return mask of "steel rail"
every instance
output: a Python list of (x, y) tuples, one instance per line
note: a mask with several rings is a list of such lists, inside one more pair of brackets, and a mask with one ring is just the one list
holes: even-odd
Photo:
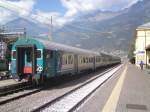
[[(115, 68), (116, 68), (116, 66), (112, 68), (105, 71), (93, 79), (85, 83), (80, 86), (77, 87), (62, 95), (56, 98), (51, 101), (44, 104), (32, 110), (31, 112), (40, 112), (44, 110), (45, 108), (49, 107), (62, 99), (67, 96), (73, 93), (83, 87), (94, 81), (104, 75), (109, 72)], [(78, 106), (82, 103), (82, 101), (83, 101), (95, 91), (98, 87), (93, 91), (84, 99), (76, 105), (72, 108), (71, 109), (70, 111), (72, 111)], [(101, 85), (98, 86), (100, 86), (106, 82), (110, 77), (108, 79), (104, 81)]]

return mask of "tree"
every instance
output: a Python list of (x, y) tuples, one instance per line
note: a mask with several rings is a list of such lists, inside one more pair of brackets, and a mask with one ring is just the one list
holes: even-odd
[(128, 58), (131, 63), (135, 63), (135, 57), (134, 53), (135, 49), (135, 43), (132, 43), (129, 49), (128, 56)]

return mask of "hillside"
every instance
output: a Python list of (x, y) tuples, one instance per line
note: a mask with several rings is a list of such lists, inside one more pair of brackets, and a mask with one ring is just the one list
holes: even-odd
[[(85, 48), (100, 48), (103, 50), (109, 51), (116, 50), (122, 50), (127, 51), (129, 47), (129, 45), (133, 38), (135, 34), (135, 31), (136, 27), (140, 25), (150, 21), (150, 10), (149, 5), (150, 7), (150, 1), (146, 0), (142, 0), (144, 1), (140, 1), (135, 4), (128, 9), (126, 9), (120, 14), (111, 18), (101, 21), (91, 21), (73, 22), (72, 24), (65, 26), (60, 30), (56, 33), (56, 41), (61, 42), (63, 39), (63, 43), (72, 44)], [(59, 40), (61, 37), (61, 41)]]
[[(150, 21), (150, 10), (149, 5), (150, 7), (150, 1), (148, 0), (144, 0), (138, 2), (127, 9), (125, 9), (119, 12), (113, 12), (105, 11), (107, 12), (99, 11), (99, 10), (85, 15), (81, 15), (75, 19), (76, 20), (71, 23), (69, 23), (64, 26), (60, 29), (56, 30), (53, 34), (53, 41), (55, 41), (61, 43), (79, 47), (87, 49), (98, 49), (101, 51), (113, 52), (117, 51), (118, 52), (123, 51), (127, 51), (131, 42), (133, 39), (135, 35), (135, 31), (136, 27), (140, 25)], [(33, 23), (24, 19), (18, 18), (19, 19), (10, 22), (6, 24), (7, 26), (12, 27), (21, 27), (23, 26), (27, 28), (27, 31), (28, 35), (37, 35), (48, 32), (48, 28), (43, 27), (39, 24)]]
[(32, 22), (23, 18), (18, 18), (14, 20), (7, 23), (6, 26), (10, 28), (26, 28), (27, 35), (30, 36), (36, 36), (42, 33), (48, 33), (48, 28), (44, 27), (39, 23), (39, 24)]

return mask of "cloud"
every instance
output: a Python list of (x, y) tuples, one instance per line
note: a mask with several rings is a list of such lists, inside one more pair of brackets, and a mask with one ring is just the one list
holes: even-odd
[(53, 26), (60, 27), (64, 26), (63, 25), (73, 21), (74, 19), (80, 15), (82, 15), (90, 12), (96, 10), (114, 10), (114, 11), (123, 9), (129, 7), (133, 4), (140, 0), (108, 0), (89, 0), (61, 0), (62, 5), (67, 9), (66, 13), (63, 15), (58, 12), (43, 12), (38, 10), (36, 14), (32, 15), (36, 20), (42, 23), (50, 25), (50, 19), (52, 15), (53, 19)]
[(53, 25), (59, 27), (60, 27), (66, 23), (66, 21), (72, 20), (68, 18), (67, 19), (64, 15), (63, 17), (59, 12), (44, 12), (39, 10), (41, 9), (35, 10), (33, 10), (34, 5), (36, 2), (36, 0), (0, 0), (0, 23), (5, 23), (9, 21), (9, 20), (13, 20), (15, 16), (17, 17), (21, 17), (36, 23), (40, 23), (39, 22), (45, 25), (50, 25), (51, 23), (51, 15), (53, 18)]
[(69, 17), (71, 14), (71, 16), (80, 12), (87, 12), (100, 9), (101, 10), (113, 10), (115, 6), (117, 8), (115, 9), (120, 9), (131, 6), (132, 4), (137, 2), (138, 1), (140, 0), (93, 0), (95, 1), (91, 0), (61, 0), (63, 6), (68, 9), (67, 13), (66, 14), (68, 13)]
[(61, 25), (62, 26), (67, 23), (73, 21), (78, 15), (82, 15), (90, 12), (96, 10), (104, 10), (102, 11), (108, 10), (115, 11), (122, 10), (122, 9), (130, 7), (132, 5), (138, 1), (140, 0), (108, 0), (110, 1), (106, 0), (93, 0), (95, 1), (91, 0), (61, 0), (62, 5), (67, 9), (66, 14), (65, 12), (64, 16), (59, 16), (61, 15), (57, 16), (57, 17), (55, 21), (56, 21), (57, 25)]
[(31, 17), (37, 21), (40, 21), (38, 22), (43, 23), (49, 25), (51, 24), (51, 16), (53, 20), (56, 20), (52, 22), (54, 23), (52, 24), (58, 25), (56, 22), (57, 19), (60, 18), (61, 14), (60, 16), (60, 13), (56, 12), (45, 12), (38, 10), (36, 13), (31, 15)]
[(0, 7), (0, 24), (3, 25), (9, 21), (11, 21), (13, 18), (14, 20), (14, 18), (11, 13), (11, 12)]
[(17, 17), (26, 17), (30, 15), (32, 11), (32, 9), (35, 3), (35, 0), (0, 0), (0, 23), (2, 24), (8, 22), (10, 20), (12, 20)]
[(52, 21), (53, 26), (55, 26), (59, 28), (60, 27), (61, 27), (65, 24), (67, 23), (65, 22), (69, 22), (73, 21), (73, 17), (70, 17), (70, 18), (60, 14), (61, 13), (55, 12), (45, 12), (38, 10), (36, 13), (31, 15), (31, 19), (32, 18), (37, 21), (45, 25), (50, 26), (51, 24), (51, 19)]
[(27, 19), (35, 22), (39, 22), (43, 24), (47, 24), (50, 25), (51, 19), (51, 15), (53, 18), (53, 25), (56, 26), (60, 27), (67, 23), (71, 22), (77, 17), (80, 15), (82, 15), (95, 10), (114, 10), (114, 11), (129, 7), (130, 6), (134, 3), (140, 0), (93, 0), (60, 0), (65, 9), (67, 9), (67, 11), (62, 15), (61, 13), (57, 12), (46, 12), (42, 11), (39, 9), (35, 11), (35, 9), (33, 12), (34, 4), (38, 1), (34, 0), (0, 0), (0, 7), (4, 7), (2, 8), (4, 9), (0, 8), (0, 24), (3, 20), (4, 23), (10, 20), (10, 18), (14, 19), (14, 14)]
[(20, 0), (18, 1), (7, 1), (8, 6), (9, 5), (11, 5), (12, 8), (11, 9), (15, 11), (22, 16), (26, 16), (30, 14), (32, 11), (33, 7), (35, 3), (35, 0)]

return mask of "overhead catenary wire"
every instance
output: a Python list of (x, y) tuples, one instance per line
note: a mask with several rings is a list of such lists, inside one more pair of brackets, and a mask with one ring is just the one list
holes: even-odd
[[(79, 24), (75, 25), (71, 24), (68, 25), (70, 26), (82, 29), (94, 32), (98, 33), (96, 32), (100, 33), (98, 32), (101, 32), (95, 29), (87, 27), (89, 28), (86, 27), (83, 27)], [(79, 5), (85, 9), (87, 8), (83, 5), (83, 4), (78, 1), (80, 0), (76, 0), (76, 1), (78, 4)], [(79, 12), (80, 10), (80, 14), (85, 15), (85, 13), (82, 13), (84, 12), (80, 9), (78, 8), (80, 7), (75, 7)], [(70, 2), (72, 0), (67, 0), (65, 1)], [(86, 20), (88, 22), (92, 22), (87, 19)]]
[[(18, 10), (22, 9), (23, 11), (28, 12), (27, 9), (17, 6), (13, 4), (10, 4), (10, 3), (6, 1), (5, 3), (1, 1), (0, 2), (0, 7), (2, 7), (11, 11), (15, 12), (15, 16), (16, 14), (17, 16), (19, 12), (15, 10), (19, 9)], [(109, 34), (112, 32), (101, 32), (92, 28), (87, 27), (89, 28), (82, 27), (80, 24), (75, 25), (71, 24), (67, 24), (65, 27), (65, 28), (71, 26), (75, 28), (77, 28), (90, 32), (88, 33), (101, 34), (103, 33), (104, 34)], [(44, 25), (49, 25), (51, 28), (49, 34), (50, 32), (49, 38), (51, 41), (52, 35), (52, 30), (53, 32), (52, 26), (53, 28), (52, 23), (52, 16), (51, 18), (47, 17), (43, 17), (51, 21), (50, 24), (45, 23), (47, 24)], [(30, 21), (34, 22), (35, 23), (36, 22), (34, 16), (29, 16), (32, 18), (30, 19), (31, 18), (24, 16), (26, 15), (19, 15), (21, 17)], [(80, 31), (80, 35), (81, 33), (82, 35), (88, 37), (86, 35), (90, 36), (89, 35), (89, 34), (86, 33), (88, 32), (83, 32), (82, 30), (82, 34)], [(83, 12), (81, 11), (79, 12), (83, 14)], [(85, 7), (82, 5), (81, 3), (82, 7)]]
[[(102, 32), (92, 28), (86, 27), (82, 27), (81, 24), (73, 25), (75, 24), (67, 24), (67, 25), (72, 27), (81, 29), (87, 31), (88, 31), (88, 35), (87, 32), (83, 32), (82, 30), (82, 34), (90, 36), (89, 35), (89, 33), (92, 34), (90, 33), (94, 34), (92, 33), (97, 34), (103, 34), (112, 35), (112, 32)], [(85, 10), (87, 8), (77, 0), (76, 1), (82, 8), (83, 6)], [(81, 14), (83, 15), (86, 13), (82, 13), (84, 12), (78, 8), (80, 7), (74, 7), (77, 8), (78, 12), (79, 10)], [(72, 0), (67, 0), (65, 1), (69, 2)], [(87, 19), (86, 20), (88, 22), (92, 22)], [(79, 33), (78, 31), (77, 33)], [(80, 34), (81, 34), (81, 33), (80, 32)]]
[[(28, 10), (22, 7), (16, 6), (18, 5), (11, 4), (8, 2), (7, 1), (5, 2), (0, 1), (0, 7), (6, 8), (7, 9), (11, 11), (19, 13), (20, 12), (15, 11), (18, 10), (20, 10), (21, 9), (26, 12), (28, 12)], [(99, 31), (92, 28), (89, 28), (81, 27), (79, 23), (78, 25), (66, 24), (73, 27), (81, 28), (79, 29), (91, 30), (93, 32), (99, 32)], [(32, 16), (30, 16), (30, 18), (23, 15), (19, 15), (19, 16), (23, 16), (23, 18), (24, 18), (31, 21), (35, 22), (37, 21), (33, 21), (36, 19)], [(51, 21), (51, 17), (43, 17), (45, 18)], [(81, 11), (79, 12), (83, 14), (83, 12)], [(83, 6), (81, 3), (82, 7), (84, 7), (86, 6)], [(69, 2), (71, 0), (67, 1)], [(51, 23), (48, 24), (51, 25)], [(90, 22), (89, 19), (88, 21)], [(34, 10), (33, 8), (32, 10)]]
[[(23, 10), (24, 12), (28, 12), (27, 9), (20, 7), (16, 5), (10, 3), (6, 1), (4, 2), (5, 1), (0, 1), (0, 7), (8, 10), (12, 12), (13, 12), (12, 15), (16, 15), (20, 17), (30, 21), (34, 23), (37, 23), (37, 21), (35, 21), (35, 17), (33, 15), (31, 16), (30, 14), (30, 18), (29, 16), (28, 18), (29, 14), (27, 15), (20, 15), (18, 11), (16, 10)], [(46, 24), (44, 24), (49, 26), (53, 23), (47, 24), (46, 22)], [(49, 19), (48, 16), (47, 19)], [(34, 28), (33, 30), (35, 30)], [(52, 34), (51, 32), (50, 34)], [(38, 16), (38, 15), (37, 14), (37, 16)], [(52, 30), (51, 29), (51, 31), (52, 31)], [(50, 38), (50, 40), (51, 40), (51, 39)]]

